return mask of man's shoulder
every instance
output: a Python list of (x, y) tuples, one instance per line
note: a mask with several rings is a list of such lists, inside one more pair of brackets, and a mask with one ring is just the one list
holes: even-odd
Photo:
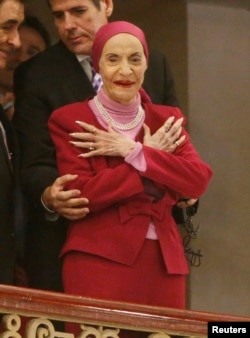
[(24, 62), (23, 62), (17, 67), (16, 74), (29, 71), (32, 72), (36, 72), (37, 69), (40, 74), (42, 68), (48, 71), (53, 71), (56, 67), (60, 67), (62, 64), (65, 68), (65, 63), (72, 62), (75, 58), (74, 54), (69, 51), (63, 44), (63, 43), (59, 41), (55, 44), (51, 46), (44, 51), (38, 54)]
[(84, 118), (85, 122), (91, 121), (92, 123), (92, 118), (93, 114), (92, 111), (89, 106), (88, 101), (89, 100), (85, 100), (83, 101), (75, 102), (68, 104), (66, 104), (53, 111), (49, 119), (50, 123), (56, 119), (58, 123), (63, 125), (67, 124), (71, 124), (73, 120), (74, 125), (75, 124), (75, 120), (77, 120), (82, 117), (82, 113), (84, 110)]
[(166, 62), (167, 58), (167, 57), (162, 51), (158, 49), (150, 48), (149, 51), (149, 64), (154, 64), (154, 63), (158, 64), (159, 62), (162, 63)]

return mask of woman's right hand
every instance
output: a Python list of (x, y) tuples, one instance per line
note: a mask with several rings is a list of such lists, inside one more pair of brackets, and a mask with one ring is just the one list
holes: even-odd
[(176, 150), (176, 149), (185, 139), (185, 135), (180, 136), (182, 131), (182, 126), (183, 118), (179, 118), (174, 122), (175, 117), (171, 115), (165, 122), (152, 136), (149, 127), (144, 123), (144, 137), (143, 144), (151, 147), (171, 153)]
[(79, 155), (80, 157), (89, 158), (95, 156), (120, 156), (125, 158), (134, 148), (136, 146), (136, 142), (125, 135), (117, 132), (109, 125), (107, 131), (99, 129), (93, 125), (87, 123), (82, 121), (77, 121), (75, 122), (87, 132), (79, 132), (71, 133), (70, 135), (75, 141), (70, 142), (78, 148), (87, 149), (88, 151)]

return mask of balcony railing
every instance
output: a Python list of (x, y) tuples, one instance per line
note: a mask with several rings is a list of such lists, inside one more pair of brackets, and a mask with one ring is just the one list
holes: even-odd
[(135, 304), (113, 302), (68, 295), (60, 293), (47, 292), (38, 290), (0, 285), (0, 314), (3, 314), (1, 321), (0, 338), (77, 338), (72, 334), (57, 330), (54, 326), (54, 321), (65, 323), (70, 322), (78, 323), (82, 333), (77, 337), (82, 338), (90, 336), (97, 338), (106, 338), (108, 337), (119, 338), (119, 330), (123, 329), (148, 332), (148, 337), (153, 338), (167, 338), (175, 336), (196, 337), (207, 337), (207, 322), (250, 322), (250, 317), (245, 317), (176, 309), (144, 306)]

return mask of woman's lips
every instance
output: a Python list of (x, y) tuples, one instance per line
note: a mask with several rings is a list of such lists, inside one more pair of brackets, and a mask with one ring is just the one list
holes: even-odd
[(122, 87), (130, 87), (134, 85), (135, 83), (136, 82), (126, 81), (114, 81), (115, 84)]

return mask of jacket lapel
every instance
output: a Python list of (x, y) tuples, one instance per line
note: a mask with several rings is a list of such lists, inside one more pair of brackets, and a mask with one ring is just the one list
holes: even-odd
[[(0, 129), (0, 151), (2, 154), (1, 158), (2, 157), (6, 163), (7, 166), (10, 172), (11, 174), (12, 172), (12, 165), (8, 149), (7, 148), (4, 139), (3, 133), (1, 127)], [(0, 117), (0, 120), (2, 123), (1, 119)]]
[[(64, 85), (66, 92), (70, 92), (75, 101), (82, 101), (91, 96), (95, 95), (95, 92), (90, 81), (84, 71), (81, 65), (74, 54), (67, 49), (64, 44), (60, 41), (57, 45), (57, 49), (55, 52), (61, 57), (57, 59), (62, 65), (62, 69), (64, 69), (64, 79), (65, 77)], [(65, 65), (70, 65), (70, 66), (65, 69)]]

